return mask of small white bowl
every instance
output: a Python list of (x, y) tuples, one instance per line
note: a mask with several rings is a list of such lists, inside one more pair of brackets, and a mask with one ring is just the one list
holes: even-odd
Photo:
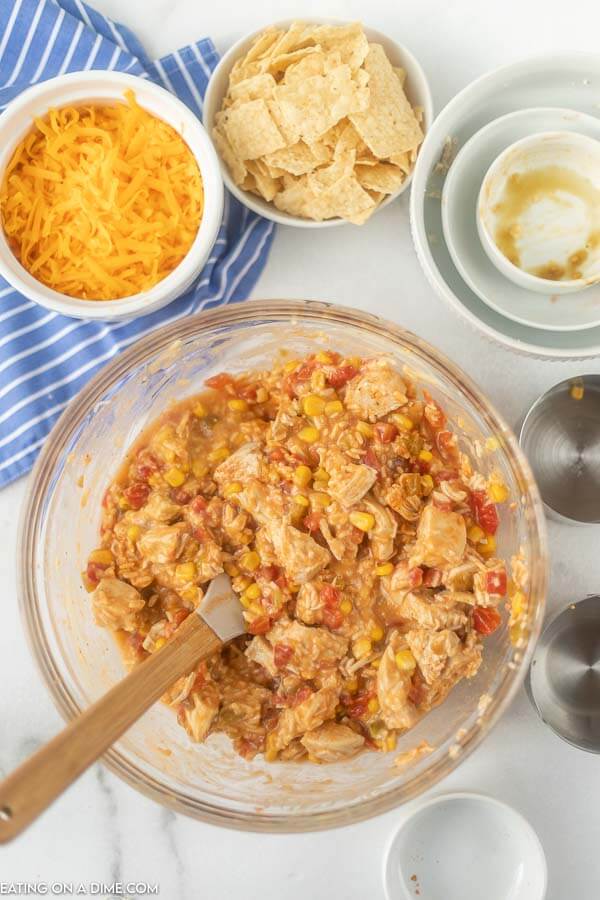
[(28, 273), (12, 252), (0, 226), (0, 274), (17, 290), (29, 299), (59, 313), (76, 318), (108, 320), (119, 320), (147, 314), (166, 305), (188, 289), (203, 267), (213, 247), (221, 223), (223, 207), (223, 187), (217, 155), (207, 134), (197, 117), (173, 95), (145, 78), (109, 71), (90, 71), (64, 75), (48, 80), (27, 90), (11, 103), (0, 118), (0, 180), (16, 146), (31, 128), (34, 117), (45, 115), (50, 107), (123, 101), (126, 89), (132, 89), (140, 106), (170, 125), (182, 136), (196, 159), (202, 176), (204, 192), (204, 211), (198, 232), (190, 249), (180, 264), (166, 277), (150, 289), (125, 298), (107, 301), (95, 301), (75, 298), (50, 289)]
[[(529, 136), (511, 145), (492, 163), (483, 180), (477, 206), (477, 223), (480, 239), (490, 259), (502, 274), (521, 287), (541, 293), (565, 294), (577, 291), (600, 281), (600, 141), (574, 132), (548, 132)], [(499, 247), (495, 237), (501, 224), (498, 208), (505, 202), (505, 193), (514, 177), (524, 178), (538, 171), (540, 177), (551, 168), (564, 171), (576, 179), (584, 179), (591, 184), (589, 194), (566, 182), (558, 182), (537, 199), (534, 187), (530, 196), (508, 221), (506, 227), (516, 229), (520, 264), (513, 263)], [(559, 279), (549, 278), (531, 274), (531, 269), (542, 270), (557, 265), (564, 269), (573, 255), (586, 254), (578, 266), (582, 277)]]
[(474, 793), (455, 793), (440, 796), (417, 805), (412, 813), (392, 839), (384, 865), (384, 883), (388, 900), (440, 900), (544, 900), (547, 887), (547, 867), (544, 852), (538, 837), (527, 821), (511, 807), (491, 797)]
[[(426, 135), (433, 119), (433, 104), (428, 80), (420, 64), (408, 49), (382, 33), (362, 25), (369, 42), (381, 43), (393, 67), (402, 67), (406, 73), (405, 90), (410, 103), (423, 109), (422, 129)], [(216, 115), (220, 110), (228, 88), (230, 73), (236, 61), (247, 53), (252, 43), (269, 25), (265, 25), (236, 42), (223, 56), (211, 76), (204, 99), (203, 120), (207, 132), (212, 135)], [(316, 221), (292, 215), (278, 210), (274, 204), (238, 187), (233, 180), (225, 163), (220, 159), (223, 179), (227, 188), (240, 202), (256, 213), (276, 223), (304, 228), (322, 228), (348, 224), (344, 218)], [(380, 204), (375, 213), (387, 205), (407, 189), (412, 180), (412, 170), (398, 191), (390, 195)], [(347, 21), (331, 18), (306, 17), (307, 24), (345, 25)], [(277, 28), (288, 28), (296, 19), (285, 19), (271, 24)]]

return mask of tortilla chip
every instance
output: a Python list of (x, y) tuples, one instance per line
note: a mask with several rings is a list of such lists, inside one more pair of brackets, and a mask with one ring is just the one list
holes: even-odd
[(399, 67), (392, 67), (395, 74), (398, 78), (402, 87), (404, 86), (406, 79), (406, 72), (403, 68)]
[(358, 180), (362, 187), (368, 190), (379, 192), (386, 194), (392, 194), (399, 190), (405, 179), (406, 175), (400, 168), (394, 165), (385, 163), (379, 163), (374, 166), (366, 166), (356, 165), (355, 172)]
[(412, 168), (412, 164), (413, 160), (411, 158), (414, 151), (410, 154), (406, 152), (390, 155), (390, 163), (396, 166), (406, 174), (409, 174)]
[(296, 124), (290, 122), (284, 116), (277, 100), (273, 99), (267, 101), (270, 114), (285, 142), (285, 146), (290, 146), (298, 142), (300, 138), (300, 131)]
[(270, 49), (269, 55), (271, 59), (294, 50), (300, 49), (305, 46), (310, 46), (311, 42), (309, 39), (305, 44), (304, 40), (307, 30), (307, 24), (301, 21), (295, 21), (288, 29)]
[(256, 38), (251, 47), (242, 61), (245, 66), (253, 61), (264, 58), (278, 41), (282, 38), (285, 33), (283, 30), (269, 27)]
[(340, 54), (342, 63), (349, 65), (352, 70), (357, 70), (362, 64), (367, 55), (369, 48), (368, 42), (360, 23), (356, 22), (343, 26), (334, 26), (324, 25), (318, 26), (310, 32), (310, 36), (325, 52), (336, 51)]
[(275, 206), (281, 211), (292, 215), (319, 221), (323, 218), (319, 213), (317, 198), (307, 181), (307, 176), (302, 176), (294, 180), (290, 179), (282, 191), (275, 196), (273, 201)]
[(342, 65), (323, 75), (312, 76), (297, 84), (291, 85), (281, 84), (277, 86), (275, 97), (286, 123), (297, 128), (302, 139), (309, 143), (314, 142), (341, 119), (351, 113), (367, 109), (369, 102), (369, 90), (365, 87), (360, 87), (352, 77), (351, 68), (346, 65)]
[(271, 74), (266, 73), (262, 73), (240, 81), (230, 87), (229, 95), (234, 105), (240, 101), (243, 102), (260, 99), (266, 99), (273, 96), (273, 92), (276, 85), (275, 80)]
[(266, 201), (270, 202), (276, 195), (281, 187), (278, 180), (272, 177), (261, 160), (248, 160), (246, 164), (249, 172), (253, 177), (255, 182), (256, 190)]
[(317, 152), (313, 151), (312, 147), (301, 141), (299, 141), (293, 145), (278, 151), (265, 157), (265, 162), (270, 166), (278, 168), (293, 175), (298, 176), (312, 172), (317, 166), (328, 160), (329, 154), (327, 150), (316, 145)]
[(214, 128), (212, 136), (217, 149), (222, 158), (226, 164), (236, 184), (242, 185), (247, 174), (246, 168), (243, 162), (237, 157), (227, 139), (217, 128)]
[(254, 159), (273, 152), (285, 146), (286, 144), (271, 115), (266, 102), (262, 99), (250, 101), (239, 106), (226, 110), (223, 114), (223, 119), (221, 128), (238, 158), (243, 160)]
[(364, 64), (365, 70), (369, 75), (370, 104), (367, 110), (348, 114), (349, 118), (373, 154), (382, 160), (400, 152), (409, 151), (418, 147), (424, 137), (422, 131), (397, 77), (380, 44), (369, 44), (369, 51)]
[(274, 75), (279, 76), (287, 70), (291, 66), (297, 64), (308, 56), (320, 55), (318, 47), (306, 47), (281, 54), (269, 60), (268, 67), (268, 71)]

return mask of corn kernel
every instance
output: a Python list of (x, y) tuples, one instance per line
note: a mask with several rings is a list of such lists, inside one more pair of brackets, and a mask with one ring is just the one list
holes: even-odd
[(300, 590), (300, 585), (298, 584), (292, 583), (288, 583), (288, 588), (290, 592), (290, 593), (295, 594)]
[(239, 576), (236, 581), (235, 589), (240, 591), (244, 591), (248, 588), (251, 583), (252, 585), (252, 580), (247, 576)]
[(294, 359), (289, 361), (284, 365), (283, 370), (285, 374), (290, 374), (298, 367), (299, 360)]
[(255, 602), (250, 602), (249, 610), (253, 615), (254, 618), (260, 617), (264, 614), (264, 610), (260, 605)]
[(394, 568), (393, 564), (388, 562), (380, 565), (376, 567), (376, 574), (381, 577), (389, 575), (393, 572)]
[(210, 452), (208, 456), (209, 461), (219, 463), (223, 461), (229, 457), (230, 453), (229, 449), (225, 447), (221, 447)]
[(385, 633), (383, 628), (379, 625), (375, 625), (371, 630), (370, 635), (372, 641), (377, 642), (381, 641), (383, 638)]
[(372, 647), (371, 640), (368, 638), (360, 638), (355, 641), (352, 647), (352, 651), (355, 658), (360, 659), (370, 654)]
[(513, 645), (517, 645), (527, 639), (528, 632), (524, 624), (517, 622), (510, 626), (509, 633), (511, 642)]
[(127, 539), (133, 543), (137, 541), (141, 533), (141, 528), (137, 525), (131, 525), (127, 530)]
[(478, 525), (473, 525), (468, 529), (467, 534), (468, 540), (473, 543), (477, 544), (485, 539), (485, 533)]
[(424, 495), (425, 496), (429, 496), (433, 490), (434, 484), (432, 476), (428, 474), (421, 476), (421, 489)]
[(358, 689), (358, 682), (357, 678), (353, 678), (348, 680), (344, 683), (344, 690), (351, 694), (357, 693)]
[(302, 405), (305, 416), (319, 416), (324, 412), (325, 406), (325, 400), (320, 396), (313, 394), (309, 394), (303, 398)]
[(250, 571), (256, 570), (260, 565), (261, 560), (259, 554), (255, 551), (247, 551), (241, 556), (240, 561), (241, 565), (246, 569)]
[(230, 410), (236, 412), (243, 412), (248, 409), (248, 405), (247, 401), (241, 398), (233, 398), (228, 401), (227, 405)]
[(361, 368), (362, 361), (360, 357), (354, 356), (346, 359), (345, 364), (352, 366), (357, 369)]
[(385, 740), (385, 750), (388, 752), (392, 751), (396, 749), (397, 741), (397, 737), (395, 733), (392, 733), (387, 736)]
[(230, 562), (226, 562), (224, 565), (224, 569), (226, 573), (231, 577), (235, 577), (235, 576), (239, 575), (239, 569), (234, 563)]
[(269, 398), (269, 393), (263, 386), (257, 389), (256, 395), (256, 399), (257, 403), (262, 403), (266, 402)]
[(522, 615), (525, 609), (526, 601), (525, 595), (520, 591), (516, 591), (513, 596), (511, 600), (511, 609), (514, 616), (518, 617)]
[(294, 472), (293, 481), (300, 487), (306, 487), (312, 479), (312, 470), (306, 465), (298, 465)]
[(349, 615), (353, 608), (351, 601), (346, 598), (339, 603), (339, 608), (343, 615)]
[(326, 378), (325, 373), (321, 370), (314, 370), (311, 375), (311, 379), (310, 380), (312, 389), (318, 391), (325, 389), (326, 384)]
[(249, 608), (251, 605), (251, 601), (243, 594), (239, 597), (241, 605), (246, 609), (250, 609)]
[(331, 400), (333, 401), (328, 401), (325, 405), (324, 411), (327, 416), (333, 416), (343, 412), (344, 408), (343, 403), (339, 400)]
[(433, 454), (428, 450), (424, 449), (419, 452), (418, 457), (421, 461), (426, 462), (430, 462), (433, 458)]
[(318, 429), (312, 426), (308, 426), (301, 429), (298, 433), (299, 439), (306, 443), (312, 444), (319, 439), (319, 433)]
[(491, 436), (486, 439), (485, 444), (485, 448), (489, 453), (494, 452), (499, 449), (500, 445), (498, 438)]
[(199, 589), (193, 585), (192, 587), (188, 587), (180, 591), (181, 597), (185, 600), (191, 603), (196, 606), (198, 601), (199, 595)]
[(367, 532), (371, 531), (375, 525), (375, 520), (373, 514), (358, 511), (354, 511), (349, 514), (349, 519), (352, 525), (362, 531)]
[(199, 479), (203, 478), (207, 474), (208, 470), (208, 466), (201, 460), (198, 459), (193, 461), (192, 466), (192, 471), (194, 476)]
[(319, 351), (315, 357), (316, 361), (324, 365), (329, 365), (333, 364), (333, 357), (328, 353), (324, 351)]
[(278, 755), (278, 751), (275, 743), (276, 739), (275, 733), (268, 734), (266, 739), (264, 756), (266, 761), (271, 762), (276, 760)]
[(328, 473), (322, 468), (318, 468), (313, 475), (315, 480), (323, 481), (327, 482), (330, 477)]
[(496, 541), (494, 535), (487, 534), (484, 540), (478, 544), (477, 548), (480, 554), (485, 557), (489, 557), (493, 555), (496, 549)]
[(414, 427), (414, 422), (410, 418), (405, 415), (401, 413), (397, 413), (392, 416), (393, 421), (401, 430), (408, 431), (412, 430)]
[(162, 486), (162, 481), (161, 477), (157, 472), (148, 478), (148, 482), (151, 487), (157, 488)]
[(159, 637), (155, 642), (155, 648), (154, 646), (155, 651), (159, 650), (163, 647), (164, 647), (166, 643), (166, 639), (163, 637)]
[(197, 401), (193, 408), (193, 412), (196, 417), (201, 419), (206, 417), (207, 411), (205, 407), (201, 401)]
[(371, 666), (377, 670), (380, 666), (381, 661), (381, 657), (375, 659), (371, 661)]
[(488, 489), (488, 493), (492, 501), (496, 503), (503, 503), (508, 499), (509, 493), (508, 488), (501, 482), (492, 482)]
[(121, 510), (125, 511), (129, 509), (129, 504), (125, 497), (121, 496), (118, 501), (118, 505)]
[(232, 482), (225, 486), (223, 493), (225, 497), (229, 497), (236, 494), (240, 493), (243, 489), (243, 485), (239, 482)]
[(573, 384), (570, 390), (570, 395), (573, 400), (579, 401), (583, 399), (584, 395), (584, 386), (581, 384)]
[(108, 549), (104, 549), (100, 548), (95, 550), (90, 553), (89, 558), (90, 562), (108, 566), (113, 564), (114, 560), (112, 552)]
[(187, 581), (191, 581), (197, 576), (197, 570), (195, 564), (192, 562), (185, 562), (177, 565), (175, 569), (176, 577), (181, 580)]
[(300, 506), (304, 507), (308, 507), (310, 504), (308, 499), (305, 495), (299, 494), (295, 494), (292, 498), (294, 502)]
[(373, 697), (374, 698), (369, 699), (367, 706), (369, 713), (374, 714), (379, 711), (379, 703), (377, 698)]
[(180, 468), (176, 467), (170, 467), (164, 475), (164, 480), (172, 487), (177, 487), (181, 486), (184, 482), (186, 477), (184, 472)]
[(261, 595), (261, 589), (259, 585), (255, 583), (251, 583), (245, 590), (245, 596), (251, 601), (259, 599)]
[(368, 438), (372, 438), (374, 434), (374, 430), (372, 426), (368, 423), (364, 421), (358, 421), (356, 427), (358, 432), (364, 436)]
[(399, 650), (395, 655), (395, 660), (397, 668), (401, 671), (407, 672), (412, 671), (416, 668), (416, 662), (415, 658), (410, 650), (407, 649), (403, 650)]
[(315, 491), (310, 494), (310, 499), (312, 504), (317, 507), (326, 508), (330, 505), (331, 501), (331, 497), (327, 493)]

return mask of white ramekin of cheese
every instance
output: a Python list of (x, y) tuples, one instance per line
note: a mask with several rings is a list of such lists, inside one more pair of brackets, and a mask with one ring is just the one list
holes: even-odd
[[(50, 110), (81, 109), (93, 107), (111, 107), (128, 102), (128, 97), (144, 112), (150, 114), (164, 128), (164, 123), (177, 133), (171, 147), (181, 152), (176, 136), (182, 139), (200, 171), (200, 196), (190, 197), (190, 207), (198, 211), (199, 224), (179, 262), (154, 283), (140, 290), (110, 299), (83, 298), (55, 289), (35, 276), (21, 262), (15, 249), (14, 235), (9, 241), (6, 231), (5, 209), (0, 209), (0, 274), (23, 295), (39, 304), (62, 314), (78, 318), (111, 320), (131, 318), (157, 310), (172, 301), (190, 286), (205, 264), (215, 242), (221, 222), (223, 207), (223, 186), (219, 162), (210, 140), (200, 121), (185, 105), (170, 93), (146, 79), (117, 72), (92, 71), (65, 75), (49, 80), (27, 90), (11, 103), (0, 118), (0, 191), (5, 182), (6, 171), (23, 140), (35, 127), (35, 119), (46, 119)], [(137, 243), (132, 239), (127, 242), (128, 249), (139, 247), (151, 255), (156, 247), (144, 245), (144, 223), (137, 212), (136, 224), (128, 220), (129, 204), (123, 203), (117, 219), (124, 224), (119, 235), (142, 235)], [(143, 212), (149, 224), (148, 235), (161, 234), (151, 203)], [(146, 191), (151, 174), (140, 171), (136, 184)], [(80, 164), (77, 176), (85, 189), (86, 165)], [(174, 216), (170, 223), (177, 221), (178, 210), (172, 197), (168, 201)], [(166, 208), (157, 212), (167, 224), (170, 217)], [(43, 228), (44, 214), (42, 210), (37, 227), (32, 215), (33, 227)], [(135, 174), (140, 168), (138, 161), (131, 169), (132, 189)], [(156, 202), (159, 207), (161, 185), (156, 183)], [(103, 140), (101, 134), (97, 141), (99, 155), (103, 151)], [(58, 151), (56, 169), (60, 171), (60, 155)], [(166, 197), (170, 190), (168, 186), (162, 190)], [(72, 205), (73, 196), (63, 198)], [(43, 190), (34, 194), (44, 197)]]

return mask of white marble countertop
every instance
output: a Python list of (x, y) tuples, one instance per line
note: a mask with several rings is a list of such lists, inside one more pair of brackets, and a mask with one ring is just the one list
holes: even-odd
[[(357, 826), (315, 835), (253, 835), (226, 831), (171, 814), (133, 791), (100, 766), (95, 766), (23, 837), (0, 851), (0, 882), (33, 881), (109, 882), (135, 880), (158, 882), (163, 900), (188, 900), (193, 897), (227, 900), (242, 895), (248, 900), (353, 900), (382, 897), (382, 857), (390, 836), (405, 815), (403, 808)], [(409, 45), (430, 73), (437, 111), (469, 81), (488, 69), (529, 55), (571, 49), (597, 51), (600, 11), (586, 0), (507, 0), (493, 5), (475, 0), (421, 0), (414, 4), (372, 0), (367, 8), (356, 0), (331, 0), (326, 8), (315, 0), (204, 3), (182, 0), (95, 0), (97, 7), (135, 29), (151, 54), (159, 55), (201, 36), (211, 35), (221, 51), (243, 33), (280, 17), (328, 14), (348, 19), (361, 18)], [(406, 196), (377, 215), (363, 229), (348, 227), (318, 233), (280, 228), (266, 269), (253, 294), (257, 297), (321, 298), (371, 310), (405, 325), (437, 345), (467, 371), (515, 426), (538, 393), (580, 369), (577, 364), (548, 363), (520, 358), (474, 334), (445, 307), (428, 286), (416, 260), (409, 237), (408, 204)], [(573, 750), (541, 725), (522, 690), (508, 713), (483, 745), (434, 792), (462, 789), (484, 791), (515, 806), (530, 820), (543, 842), (549, 865), (548, 900), (595, 900), (599, 897), (600, 771), (597, 757)], [(16, 518), (25, 487), (23, 480), (0, 492), (0, 595), (5, 613), (0, 644), (0, 775), (5, 774), (62, 726), (31, 659), (17, 610), (14, 571)], [(598, 528), (571, 528), (550, 523), (552, 567), (549, 611), (599, 588)], [(585, 371), (600, 372), (600, 360), (585, 363)]]

